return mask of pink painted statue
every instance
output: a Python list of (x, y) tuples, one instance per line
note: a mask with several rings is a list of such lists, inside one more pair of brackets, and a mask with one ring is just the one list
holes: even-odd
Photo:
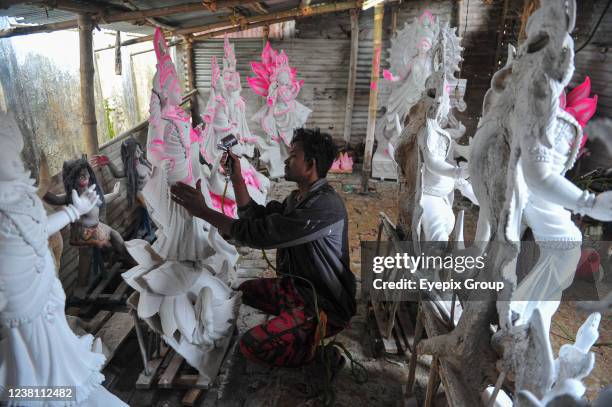
[[(221, 165), (222, 151), (216, 146), (223, 138), (231, 134), (235, 135), (240, 142), (231, 149), (236, 155), (242, 156), (241, 161), (242, 174), (247, 186), (250, 196), (258, 203), (264, 206), (269, 185), (269, 180), (255, 169), (243, 155), (248, 155), (248, 151), (253, 149), (253, 145), (244, 141), (243, 134), (250, 134), (244, 113), (244, 102), (239, 94), (240, 78), (235, 69), (235, 58), (233, 49), (226, 36), (225, 41), (225, 54), (223, 72), (220, 71), (215, 55), (211, 60), (212, 73), (209, 99), (202, 117), (205, 124), (204, 128), (199, 135), (201, 139), (201, 154), (212, 167), (209, 175), (207, 175), (212, 203), (212, 207), (232, 217), (237, 217), (234, 190)], [(235, 92), (238, 85), (237, 99)]]
[[(204, 178), (199, 161), (200, 143), (197, 131), (191, 129), (191, 119), (180, 106), (181, 92), (177, 75), (161, 30), (156, 29), (154, 44), (158, 65), (153, 81), (147, 147), (147, 155), (153, 167), (152, 176), (143, 189), (143, 196), (152, 219), (157, 225), (157, 239), (152, 246), (143, 240), (136, 239), (126, 243), (126, 248), (139, 265), (121, 275), (139, 294), (137, 301), (138, 316), (146, 321), (151, 328), (160, 333), (166, 342), (203, 376), (213, 379), (216, 373), (213, 354), (224, 351), (224, 343), (230, 339), (240, 297), (233, 293), (226, 282), (233, 271), (238, 255), (236, 249), (222, 238), (216, 229), (201, 219), (192, 217), (186, 210), (172, 201), (169, 187), (179, 181), (194, 186), (197, 181)], [(202, 182), (204, 198), (211, 204), (207, 183)]]
[(310, 114), (311, 110), (297, 101), (296, 98), (304, 82), (303, 80), (297, 80), (297, 70), (289, 66), (288, 58), (283, 50), (279, 53), (271, 48), (269, 41), (261, 54), (261, 62), (251, 61), (251, 66), (256, 77), (247, 77), (248, 84), (254, 92), (265, 98), (267, 103), (251, 118), (258, 122), (266, 134), (266, 137), (258, 139), (258, 144), (261, 154), (261, 160), (266, 163), (271, 178), (281, 177), (284, 173), (283, 161), (288, 157), (288, 147), (291, 141), (294, 129), (302, 127)]

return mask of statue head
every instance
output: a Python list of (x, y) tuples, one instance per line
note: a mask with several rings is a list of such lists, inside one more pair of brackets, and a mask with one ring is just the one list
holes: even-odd
[(449, 86), (445, 79), (445, 75), (442, 69), (438, 71), (434, 71), (426, 81), (423, 96), (430, 101), (430, 110), (428, 117), (436, 120), (441, 124), (445, 123), (450, 110), (450, 103)]
[(178, 106), (181, 101), (181, 90), (176, 69), (169, 53), (165, 38), (160, 28), (156, 28), (154, 38), (154, 47), (157, 60), (157, 71), (153, 79), (153, 91), (158, 94), (162, 107), (167, 105), (174, 106)]
[(121, 157), (127, 180), (126, 186), (128, 202), (128, 207), (132, 207), (138, 190), (138, 177), (137, 166), (139, 163), (144, 165), (151, 169), (151, 164), (146, 160), (141, 146), (134, 138), (130, 137), (123, 142), (121, 146)]
[(0, 111), (0, 182), (14, 181), (21, 180), (25, 181), (29, 180), (29, 172), (25, 170), (21, 157), (21, 152), (24, 145), (22, 135), (16, 121), (12, 115)]
[(574, 42), (570, 34), (575, 27), (576, 7), (575, 0), (543, 0), (540, 7), (530, 17), (526, 26), (527, 38), (520, 51), (529, 55), (537, 56), (542, 59), (541, 65), (548, 76), (557, 81), (562, 88), (559, 92), (569, 84), (574, 72)]
[(224, 39), (224, 49), (225, 53), (223, 61), (223, 70), (222, 74), (223, 82), (223, 87), (226, 92), (233, 92), (241, 89), (241, 85), (240, 76), (236, 69), (236, 60), (235, 56), (234, 47), (229, 41), (227, 34)]
[(267, 97), (269, 88), (272, 82), (276, 82), (278, 85), (285, 86), (293, 85), (299, 90), (305, 81), (297, 79), (297, 70), (289, 66), (288, 56), (282, 50), (280, 54), (273, 49), (268, 41), (261, 54), (261, 62), (251, 61), (251, 66), (256, 76), (252, 78), (247, 76), (247, 82), (254, 92), (262, 96)]
[(230, 43), (227, 35), (224, 36), (224, 48), (223, 71), (227, 70), (235, 72), (236, 70), (236, 60), (235, 56), (234, 45)]
[(427, 9), (418, 19), (419, 24), (417, 28), (416, 35), (417, 40), (416, 45), (418, 51), (422, 53), (426, 53), (432, 48), (433, 42), (437, 35), (438, 28), (435, 18), (432, 13)]
[(211, 87), (216, 90), (220, 91), (222, 87), (222, 84), (221, 71), (218, 64), (216, 56), (212, 56), (211, 59)]
[(93, 170), (89, 163), (85, 154), (80, 158), (66, 161), (63, 163), (62, 176), (65, 192), (70, 204), (71, 202), (71, 195), (73, 190), (77, 190), (79, 194), (85, 189), (91, 185), (95, 185), (97, 194), (102, 202), (101, 206), (104, 206), (104, 195)]

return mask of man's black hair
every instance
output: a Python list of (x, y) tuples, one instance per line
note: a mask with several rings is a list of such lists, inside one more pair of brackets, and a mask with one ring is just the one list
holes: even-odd
[(320, 132), (318, 128), (314, 129), (298, 128), (294, 132), (292, 143), (301, 142), (304, 153), (304, 157), (305, 161), (309, 161), (316, 160), (316, 165), (317, 175), (321, 178), (325, 178), (335, 159), (338, 153), (338, 149), (332, 138), (329, 134)]

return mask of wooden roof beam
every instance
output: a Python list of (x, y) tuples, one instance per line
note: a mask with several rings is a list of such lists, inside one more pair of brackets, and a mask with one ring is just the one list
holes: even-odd
[(255, 12), (261, 14), (268, 14), (268, 9), (266, 5), (258, 1), (249, 5), (248, 8), (249, 8)]
[[(200, 2), (189, 3), (138, 11), (122, 11), (109, 13), (105, 12), (93, 13), (92, 18), (95, 24), (109, 24), (117, 22), (129, 22), (173, 15), (178, 14), (209, 10), (208, 6)], [(44, 32), (50, 32), (58, 30), (77, 28), (78, 26), (77, 19), (62, 22), (23, 27), (23, 26), (0, 30), (0, 38), (6, 38), (21, 35)], [(256, 2), (258, 0), (218, 0), (215, 4), (219, 7), (232, 7)], [(58, 2), (64, 2), (76, 4), (69, 0), (55, 0)]]
[[(229, 30), (235, 29), (233, 32), (255, 27), (253, 24), (264, 23), (256, 26), (261, 26), (289, 20), (334, 12), (339, 12), (361, 7), (361, 2), (358, 0), (316, 5), (300, 8), (296, 8), (264, 15), (260, 15), (237, 19), (233, 16), (222, 22), (201, 26), (185, 28), (164, 33), (166, 37), (171, 36), (192, 34), (196, 37), (201, 38), (206, 35), (217, 33), (211, 36), (221, 35)], [(153, 40), (154, 35), (149, 35), (121, 42), (121, 46), (125, 46)], [(97, 49), (95, 52), (116, 48), (112, 45), (104, 48)]]

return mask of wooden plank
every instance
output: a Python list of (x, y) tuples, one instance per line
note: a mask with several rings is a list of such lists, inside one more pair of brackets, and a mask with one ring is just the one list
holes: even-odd
[(382, 333), (386, 331), (388, 326), (391, 322), (386, 320), (386, 316), (384, 310), (380, 309), (381, 303), (372, 303), (372, 308), (377, 326), (378, 330), (381, 334), (381, 337), (384, 347), (385, 352), (391, 354), (399, 354), (399, 349), (395, 340), (393, 337), (384, 337)]
[(119, 302), (126, 293), (130, 288), (130, 286), (124, 281), (122, 281), (118, 287), (115, 290), (111, 296), (110, 299), (111, 302)]
[(190, 407), (194, 406), (198, 399), (202, 393), (202, 389), (190, 389), (185, 395), (182, 400), (182, 405)]
[(150, 374), (146, 376), (144, 369), (140, 374), (135, 384), (135, 389), (149, 389), (156, 378), (157, 374), (165, 359), (169, 358), (173, 352), (169, 352), (169, 347), (164, 347), (166, 348), (162, 349), (160, 357), (150, 360), (147, 365)]
[(178, 353), (174, 353), (170, 362), (160, 377), (157, 385), (161, 388), (171, 388), (175, 377), (180, 367), (184, 360)]
[(127, 313), (120, 312), (116, 312), (104, 325), (95, 336), (101, 339), (103, 344), (108, 350), (104, 366), (109, 363), (118, 348), (132, 331), (134, 327), (132, 316)]
[(119, 264), (115, 264), (112, 268), (89, 295), (88, 298), (89, 301), (95, 301), (98, 297), (106, 288), (116, 276), (119, 270), (120, 266)]
[(110, 311), (102, 310), (97, 313), (91, 321), (85, 323), (85, 328), (89, 333), (94, 334), (101, 328), (101, 326), (111, 318), (112, 314)]

